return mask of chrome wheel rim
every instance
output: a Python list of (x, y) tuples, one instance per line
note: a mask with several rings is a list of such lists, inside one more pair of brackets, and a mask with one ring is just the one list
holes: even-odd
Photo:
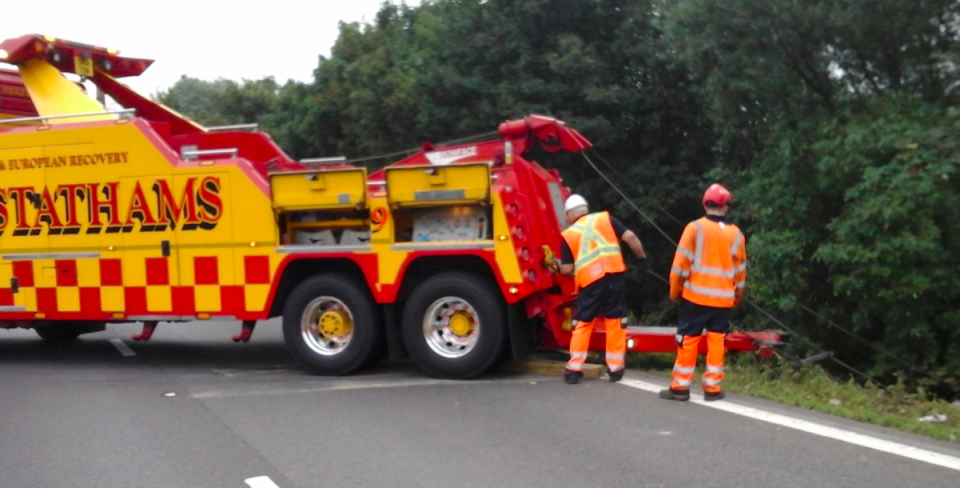
[(462, 357), (470, 353), (477, 343), (481, 332), (481, 324), (475, 308), (469, 303), (458, 297), (442, 297), (428, 307), (423, 319), (423, 332), (425, 340), (431, 350), (443, 357), (453, 359)]
[(334, 297), (322, 296), (313, 300), (305, 307), (301, 320), (301, 330), (304, 343), (314, 352), (324, 356), (332, 356), (340, 353), (349, 346), (353, 333), (353, 314), (344, 302)]

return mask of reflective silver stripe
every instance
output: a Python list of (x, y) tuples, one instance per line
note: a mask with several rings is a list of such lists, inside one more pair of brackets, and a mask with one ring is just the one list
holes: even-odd
[(609, 360), (623, 360), (624, 358), (624, 354), (606, 354), (606, 359)]
[(688, 281), (684, 283), (684, 287), (694, 292), (709, 296), (721, 298), (735, 298), (735, 291), (730, 291), (718, 290), (695, 285), (693, 285)]
[(61, 253), (35, 253), (13, 254), (6, 254), (2, 256), (3, 260), (13, 261), (20, 260), (31, 260), (54, 259), (76, 259), (99, 258), (102, 254), (98, 252), (65, 252)]
[(716, 367), (718, 366), (707, 365), (705, 370), (709, 373), (720, 374), (724, 374), (724, 367)]
[(616, 373), (626, 368), (624, 366), (620, 366), (615, 368), (610, 368), (610, 372), (612, 373)]
[(690, 275), (690, 271), (684, 270), (678, 267), (674, 266), (673, 265), (672, 270), (675, 274), (676, 274), (682, 277), (689, 277)]
[(682, 374), (694, 374), (695, 372), (695, 367), (684, 367), (677, 365), (675, 365), (673, 369), (674, 372)]
[(693, 252), (684, 247), (678, 246), (677, 251), (679, 253), (686, 257), (688, 260), (692, 261), (696, 258), (695, 257)]
[(692, 384), (692, 380), (684, 379), (680, 379), (674, 378), (673, 381), (677, 384), (684, 387), (688, 387)]
[(736, 275), (736, 271), (734, 270), (727, 271), (719, 268), (707, 267), (701, 267), (695, 266), (691, 269), (694, 271), (702, 274), (725, 277), (729, 279), (733, 279)]
[[(302, 254), (341, 253), (370, 251), (372, 248), (368, 245), (333, 245), (322, 246), (304, 245), (289, 245), (285, 246), (280, 246), (276, 248), (276, 253)], [(476, 247), (476, 244), (471, 245)]]
[[(471, 250), (493, 249), (495, 246), (494, 242), (480, 241), (475, 242), (469, 241), (457, 243), (455, 242), (434, 242), (414, 243), (392, 244), (390, 247), (391, 251), (407, 251), (430, 250), (434, 251)], [(343, 249), (349, 247), (357, 247), (361, 249), (370, 249), (370, 246), (325, 246), (329, 249)]]
[(706, 377), (705, 376), (702, 380), (703, 384), (707, 386), (719, 386), (722, 380)]
[(582, 231), (583, 232), (581, 238), (580, 247), (577, 260), (578, 262), (585, 254), (585, 250), (589, 247), (589, 243), (594, 239), (595, 231), (595, 222), (597, 219), (599, 214), (590, 214), (584, 223), (584, 227)]
[(740, 247), (744, 238), (743, 233), (739, 231), (731, 247), (731, 255), (737, 255)]
[(584, 352), (579, 352), (575, 353), (571, 353), (570, 355), (571, 359), (577, 359), (584, 358), (584, 359), (588, 357), (588, 353)]
[(747, 262), (745, 261), (744, 263), (739, 266), (740, 267), (735, 268), (735, 272), (738, 274), (744, 271), (746, 271), (747, 267)]
[(569, 363), (566, 365), (566, 369), (572, 371), (576, 371), (578, 372), (583, 370), (583, 364), (581, 363)]
[(704, 244), (704, 234), (702, 225), (699, 221), (695, 221), (694, 223), (697, 230), (696, 237), (696, 245), (694, 263), (694, 268), (695, 270), (702, 267), (702, 260)]
[[(611, 255), (620, 253), (620, 246), (601, 245), (587, 254), (579, 256), (575, 263), (576, 268), (581, 268), (586, 264), (602, 255)], [(585, 242), (581, 242), (581, 255), (584, 248)]]
[(735, 288), (740, 289), (741, 289), (745, 288), (746, 282), (744, 281), (742, 281), (735, 284)]

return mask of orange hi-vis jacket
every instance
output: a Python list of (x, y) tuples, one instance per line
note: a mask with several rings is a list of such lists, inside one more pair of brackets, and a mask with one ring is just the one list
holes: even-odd
[(670, 275), (670, 296), (673, 301), (682, 298), (698, 305), (721, 308), (734, 308), (739, 302), (745, 286), (747, 261), (745, 237), (736, 225), (724, 222), (717, 222), (705, 217), (688, 224), (683, 233), (675, 255)]
[(601, 279), (607, 274), (625, 272), (626, 270), (619, 243), (619, 239), (614, 229), (608, 212), (601, 212), (586, 215), (580, 218), (566, 230), (562, 234), (575, 260), (575, 279), (577, 291)]

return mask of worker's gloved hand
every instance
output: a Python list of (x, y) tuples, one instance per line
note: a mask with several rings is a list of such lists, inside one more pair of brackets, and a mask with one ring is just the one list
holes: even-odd
[(544, 253), (544, 265), (553, 272), (560, 272), (560, 262), (556, 258), (549, 246), (544, 245), (542, 248)]
[(625, 329), (627, 328), (629, 324), (629, 320), (628, 317), (622, 317), (620, 322), (621, 324), (621, 329)]

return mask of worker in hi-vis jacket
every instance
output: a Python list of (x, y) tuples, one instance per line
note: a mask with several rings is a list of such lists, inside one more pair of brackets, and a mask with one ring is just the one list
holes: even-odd
[(570, 348), (570, 359), (566, 366), (564, 378), (567, 383), (576, 384), (583, 375), (582, 370), (587, 358), (590, 337), (595, 327), (604, 326), (606, 330), (606, 362), (610, 382), (616, 382), (622, 378), (625, 366), (626, 340), (625, 326), (627, 317), (625, 265), (619, 244), (622, 239), (639, 259), (645, 259), (646, 255), (640, 240), (635, 234), (607, 212), (589, 213), (587, 202), (582, 196), (574, 194), (567, 199), (565, 205), (566, 216), (570, 226), (562, 233), (560, 273), (564, 275), (574, 275), (578, 294), (577, 308), (572, 321), (573, 333)]
[(702, 200), (706, 215), (686, 226), (676, 251), (670, 275), (670, 299), (679, 304), (679, 325), (676, 336), (678, 351), (670, 388), (660, 391), (660, 398), (684, 401), (689, 400), (689, 390), (694, 378), (699, 344), (705, 329), (707, 342), (706, 370), (702, 378), (705, 401), (715, 401), (725, 397), (720, 384), (724, 376), (725, 338), (729, 330), (731, 313), (740, 301), (745, 287), (747, 261), (745, 236), (736, 225), (727, 220), (732, 194), (720, 184), (713, 184), (706, 191)]

